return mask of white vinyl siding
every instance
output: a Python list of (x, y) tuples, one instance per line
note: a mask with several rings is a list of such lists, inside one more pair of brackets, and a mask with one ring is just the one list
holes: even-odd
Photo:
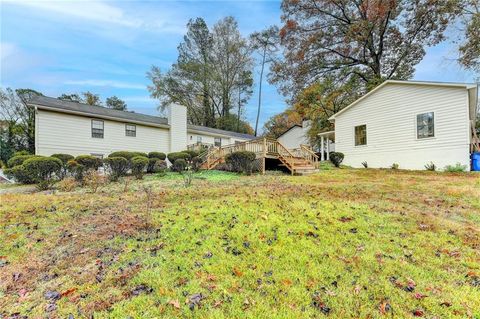
[(287, 148), (289, 149), (293, 149), (300, 148), (300, 145), (303, 144), (308, 145), (309, 143), (308, 137), (306, 136), (306, 132), (303, 127), (295, 126), (282, 135), (278, 138), (278, 141)]
[[(362, 162), (366, 161), (370, 167), (389, 167), (394, 163), (398, 163), (400, 168), (413, 169), (424, 169), (425, 164), (432, 162), (442, 169), (447, 165), (459, 162), (463, 165), (469, 165), (469, 133), (468, 95), (466, 88), (456, 87), (388, 83), (380, 89), (336, 117), (335, 122), (336, 151), (341, 152), (345, 154), (344, 164), (355, 167), (362, 167)], [(427, 138), (417, 138), (417, 114), (434, 112), (434, 136)], [(368, 144), (361, 147), (355, 147), (354, 126), (367, 125)]]
[(156, 151), (168, 153), (169, 138), (168, 129), (140, 125), (136, 125), (137, 138), (125, 137), (125, 123), (107, 120), (102, 120), (104, 124), (104, 138), (93, 138), (91, 132), (92, 122), (92, 118), (62, 113), (37, 110), (36, 122), (36, 138), (37, 148), (36, 153), (40, 155), (50, 155), (56, 153), (65, 153), (73, 155), (90, 154), (104, 155), (105, 158), (110, 152), (122, 150), (147, 152)]

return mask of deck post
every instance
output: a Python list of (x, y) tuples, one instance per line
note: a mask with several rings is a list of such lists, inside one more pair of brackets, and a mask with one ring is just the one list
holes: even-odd
[(330, 140), (327, 136), (327, 149), (326, 156), (326, 160), (329, 161), (330, 157), (329, 159), (330, 147)]
[(325, 160), (324, 151), (324, 136), (321, 136), (321, 161), (324, 161)]
[(262, 175), (265, 175), (266, 165), (266, 160), (267, 146), (266, 139), (264, 136), (263, 141), (263, 148), (262, 165)]

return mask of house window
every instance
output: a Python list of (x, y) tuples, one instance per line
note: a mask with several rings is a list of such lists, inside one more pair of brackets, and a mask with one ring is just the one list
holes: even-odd
[(126, 127), (126, 136), (136, 137), (136, 125), (130, 124), (126, 124), (125, 129)]
[(434, 114), (433, 112), (430, 112), (426, 113), (418, 114), (416, 118), (417, 122), (417, 138), (420, 139), (425, 138), (434, 137)]
[(367, 145), (367, 136), (366, 125), (361, 125), (359, 126), (355, 126), (355, 146)]
[(202, 143), (202, 136), (197, 136), (197, 143)]
[(99, 159), (103, 159), (103, 154), (93, 153), (91, 153), (91, 157), (92, 156)]
[(104, 138), (104, 121), (98, 120), (93, 120), (91, 121), (92, 137), (95, 138)]
[(221, 138), (217, 137), (215, 137), (214, 140), (214, 145), (217, 147), (221, 147)]

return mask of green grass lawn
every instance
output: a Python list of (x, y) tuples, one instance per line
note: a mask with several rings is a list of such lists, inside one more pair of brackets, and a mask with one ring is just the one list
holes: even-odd
[(181, 176), (172, 173), (165, 176), (146, 176), (143, 181), (109, 184), (92, 195), (82, 188), (69, 193), (39, 194), (2, 194), (0, 199), (0, 316), (8, 317), (16, 313), (33, 318), (67, 318), (70, 313), (76, 318), (163, 318), (393, 318), (480, 318), (480, 175), (382, 170), (329, 169), (312, 176), (242, 176), (214, 171), (197, 174), (190, 188), (184, 188)]

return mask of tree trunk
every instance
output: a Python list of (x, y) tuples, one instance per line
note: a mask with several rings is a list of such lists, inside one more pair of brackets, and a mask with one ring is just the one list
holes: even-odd
[(263, 53), (261, 71), (260, 75), (259, 88), (259, 94), (258, 107), (256, 121), (255, 127), (255, 131), (254, 135), (257, 136), (258, 130), (258, 125), (261, 107), (261, 103), (262, 87), (262, 82), (264, 69), (266, 54), (266, 48), (265, 46)]

